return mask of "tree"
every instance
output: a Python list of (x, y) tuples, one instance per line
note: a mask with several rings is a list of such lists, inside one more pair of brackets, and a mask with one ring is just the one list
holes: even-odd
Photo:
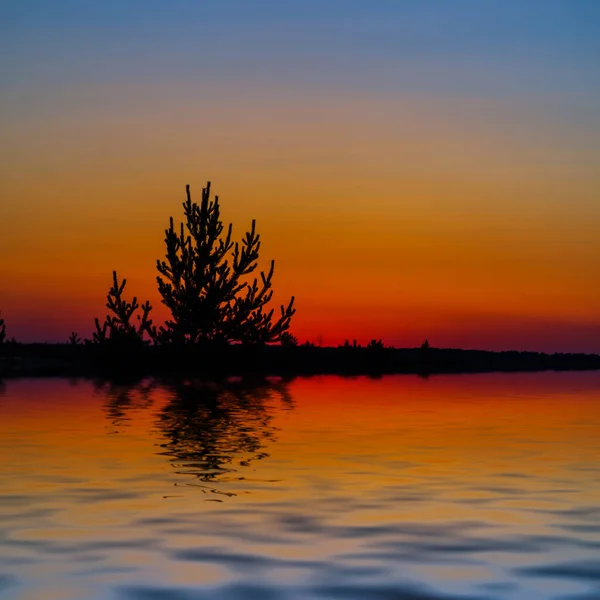
[(6, 329), (5, 322), (0, 313), (0, 344), (4, 343), (4, 342), (6, 338)]
[[(113, 286), (108, 290), (106, 307), (114, 314), (107, 315), (103, 324), (101, 325), (99, 319), (95, 318), (96, 331), (94, 332), (92, 341), (99, 344), (110, 343), (124, 346), (145, 344), (144, 335), (146, 332), (151, 338), (155, 337), (156, 332), (149, 317), (152, 308), (148, 300), (140, 306), (135, 295), (131, 302), (126, 301), (122, 295), (127, 282), (125, 278), (120, 284), (116, 271), (113, 271)], [(71, 336), (70, 343), (78, 343)], [(137, 324), (131, 321), (135, 314)], [(136, 313), (141, 308), (141, 315)]]
[(281, 315), (274, 321), (274, 309), (266, 310), (272, 296), (273, 260), (267, 273), (261, 272), (259, 277), (249, 281), (248, 276), (257, 269), (260, 246), (255, 220), (241, 242), (232, 242), (232, 224), (224, 232), (218, 197), (210, 198), (210, 181), (202, 192), (201, 204), (192, 203), (189, 184), (186, 188), (187, 199), (183, 204), (185, 220), (176, 232), (172, 216), (169, 228), (165, 230), (166, 260), (157, 260), (157, 282), (162, 301), (169, 309), (172, 316), (158, 332), (158, 339), (164, 342), (193, 344), (209, 342), (261, 344), (281, 341), (283, 334), (288, 330), (295, 311), (293, 296), (287, 306), (281, 306)]

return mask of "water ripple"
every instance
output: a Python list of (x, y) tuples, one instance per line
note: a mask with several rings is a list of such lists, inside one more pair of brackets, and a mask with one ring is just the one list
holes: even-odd
[(4, 436), (0, 436), (0, 596), (5, 600), (26, 600), (49, 597), (65, 600), (329, 600), (597, 600), (600, 596), (600, 477), (600, 375), (550, 375), (532, 381), (523, 375), (420, 379), (396, 377), (343, 379), (331, 377), (253, 382), (149, 381), (134, 385), (101, 382), (11, 381), (5, 387), (0, 413)]

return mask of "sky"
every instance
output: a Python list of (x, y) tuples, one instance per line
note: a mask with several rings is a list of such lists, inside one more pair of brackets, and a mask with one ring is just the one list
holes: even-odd
[(275, 302), (286, 302), (294, 294), (298, 311), (291, 330), (300, 339), (328, 345), (354, 339), (364, 343), (375, 337), (399, 347), (419, 345), (426, 337), (434, 347), (600, 352), (600, 3), (595, 0), (350, 0), (56, 1), (4, 0), (0, 7), (0, 305), (9, 335), (23, 341), (65, 341), (72, 330), (90, 337), (95, 316), (102, 316), (113, 269), (128, 280), (126, 291), (153, 302), (156, 322), (168, 317), (156, 290), (156, 259), (164, 256), (164, 230), (171, 215), (179, 221), (187, 183), (195, 200), (208, 179), (220, 197), (223, 216), (239, 239), (256, 217), (264, 265), (275, 258)]

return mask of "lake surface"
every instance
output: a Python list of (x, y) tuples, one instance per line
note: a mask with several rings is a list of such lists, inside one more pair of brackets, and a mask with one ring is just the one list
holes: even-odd
[(430, 377), (394, 376), (377, 379), (322, 377), (256, 382), (231, 381), (221, 385), (193, 382), (160, 383), (148, 380), (135, 385), (60, 379), (6, 381), (0, 385), (0, 599), (96, 600), (263, 600), (346, 599), (351, 600), (600, 599), (600, 373), (545, 373)]

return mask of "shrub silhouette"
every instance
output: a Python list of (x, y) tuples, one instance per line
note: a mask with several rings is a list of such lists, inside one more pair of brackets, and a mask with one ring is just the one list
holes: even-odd
[(76, 332), (72, 332), (70, 336), (69, 335), (68, 343), (72, 345), (76, 345), (80, 344), (82, 340)]
[(357, 341), (353, 340), (351, 344), (347, 338), (342, 346), (338, 346), (339, 348), (343, 348), (347, 350), (361, 348), (361, 346), (357, 345)]
[(282, 346), (287, 347), (296, 347), (300, 344), (296, 336), (292, 335), (289, 331), (286, 331), (281, 334), (280, 338), (280, 342)]
[(383, 341), (380, 339), (373, 339), (366, 345), (367, 349), (372, 350), (383, 350), (385, 347)]
[(0, 344), (3, 344), (6, 338), (6, 329), (5, 322), (0, 313)]
[[(140, 306), (135, 295), (131, 302), (126, 301), (122, 296), (127, 280), (119, 281), (116, 271), (113, 271), (113, 285), (108, 292), (106, 306), (114, 315), (107, 315), (102, 325), (96, 316), (95, 321), (96, 330), (93, 334), (92, 343), (124, 346), (139, 345), (145, 344), (144, 335), (146, 333), (153, 339), (156, 335), (156, 331), (149, 316), (152, 308), (148, 300)], [(138, 323), (131, 323), (134, 314)], [(78, 343), (71, 336), (70, 343)], [(141, 315), (136, 313), (141, 308)]]
[(250, 283), (246, 278), (256, 270), (260, 246), (260, 238), (253, 219), (251, 229), (240, 242), (232, 242), (232, 224), (228, 226), (226, 234), (220, 216), (219, 196), (210, 199), (210, 181), (202, 192), (201, 204), (192, 203), (189, 184), (186, 188), (187, 199), (183, 204), (185, 219), (177, 232), (171, 216), (169, 228), (165, 230), (166, 260), (157, 260), (159, 294), (173, 316), (157, 332), (157, 340), (164, 343), (193, 344), (210, 342), (256, 344), (279, 342), (287, 331), (295, 311), (293, 296), (287, 307), (281, 306), (281, 315), (274, 321), (273, 311), (266, 308), (272, 297), (272, 280), (275, 261), (271, 261), (268, 273), (260, 272), (260, 281), (255, 277)]

